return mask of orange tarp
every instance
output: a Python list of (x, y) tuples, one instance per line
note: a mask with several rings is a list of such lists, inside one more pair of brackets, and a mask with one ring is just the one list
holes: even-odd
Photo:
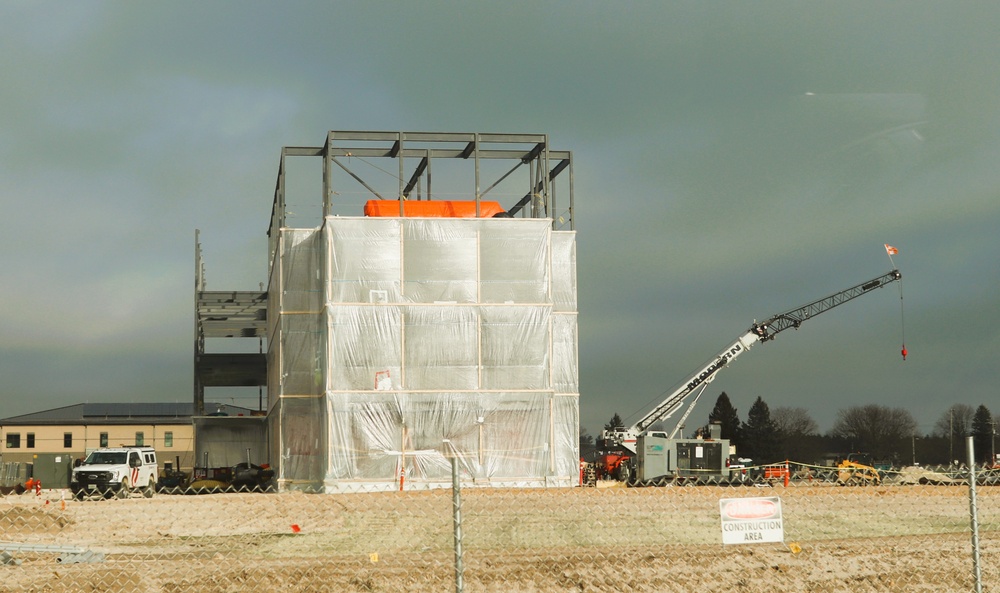
[[(476, 207), (475, 201), (442, 201), (431, 200), (427, 201), (403, 201), (404, 217), (475, 217)], [(400, 217), (399, 200), (371, 200), (365, 203), (364, 212), (365, 216), (374, 217)], [(487, 218), (505, 212), (498, 202), (490, 201), (480, 201), (480, 217)]]

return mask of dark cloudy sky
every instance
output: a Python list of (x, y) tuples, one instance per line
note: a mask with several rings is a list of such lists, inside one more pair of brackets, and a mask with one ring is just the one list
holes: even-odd
[[(891, 269), (882, 243), (898, 246), (905, 311), (895, 286), (865, 296), (747, 353), (716, 379), (688, 424), (703, 423), (718, 393), (726, 390), (743, 419), (757, 395), (773, 406), (805, 407), (826, 431), (841, 408), (872, 403), (910, 409), (925, 433), (951, 403), (984, 404), (1000, 414), (995, 358), (1000, 346), (1000, 7), (993, 2), (759, 2), (88, 2), (7, 1), (0, 6), (0, 197), (2, 205), (0, 288), (0, 418), (85, 401), (188, 401), (192, 384), (194, 232), (200, 228), (210, 290), (253, 289), (266, 280), (266, 233), (281, 146), (321, 144), (330, 129), (408, 131), (548, 133), (554, 149), (574, 151), (580, 320), (581, 424), (593, 434), (616, 412), (631, 421), (758, 319), (838, 291)], [(239, 393), (234, 402), (255, 405), (256, 396)], [(904, 327), (909, 360), (899, 356)]]

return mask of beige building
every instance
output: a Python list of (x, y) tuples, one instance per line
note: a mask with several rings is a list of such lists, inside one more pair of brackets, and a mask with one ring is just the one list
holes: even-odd
[[(191, 468), (195, 463), (195, 451), (193, 403), (84, 403), (4, 419), (0, 420), (0, 456), (3, 462), (19, 462), (36, 463), (40, 458), (63, 457), (70, 459), (83, 458), (92, 450), (102, 447), (126, 445), (142, 445), (155, 447), (161, 468), (167, 463), (184, 468)], [(251, 416), (249, 409), (223, 404), (204, 404), (211, 416)]]

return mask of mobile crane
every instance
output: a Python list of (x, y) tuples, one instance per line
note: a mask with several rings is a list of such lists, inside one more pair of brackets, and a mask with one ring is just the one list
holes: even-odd
[[(718, 434), (712, 434), (710, 440), (720, 446), (687, 447), (688, 443), (674, 438), (707, 386), (720, 371), (757, 343), (773, 340), (780, 332), (790, 328), (798, 329), (804, 321), (876, 289), (902, 279), (897, 268), (885, 274), (797, 308), (774, 315), (760, 323), (755, 321), (747, 331), (686, 379), (659, 404), (630, 427), (613, 427), (602, 432), (597, 444), (600, 452), (596, 464), (596, 479), (615, 479), (620, 481), (649, 483), (665, 476), (679, 476), (702, 472), (727, 479), (728, 442), (716, 438)], [(694, 398), (669, 436), (664, 432), (648, 432), (654, 423), (670, 418), (692, 394)]]

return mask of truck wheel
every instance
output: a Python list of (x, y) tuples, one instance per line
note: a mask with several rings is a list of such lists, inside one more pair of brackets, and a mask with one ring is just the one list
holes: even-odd
[(82, 488), (73, 494), (74, 499), (78, 501), (83, 501), (85, 497), (85, 492)]
[(121, 499), (125, 499), (129, 497), (130, 491), (130, 486), (127, 479), (123, 479), (119, 487), (119, 488), (115, 494), (116, 498)]
[(153, 498), (155, 491), (155, 483), (151, 478), (146, 487), (143, 491), (143, 496), (146, 498)]

